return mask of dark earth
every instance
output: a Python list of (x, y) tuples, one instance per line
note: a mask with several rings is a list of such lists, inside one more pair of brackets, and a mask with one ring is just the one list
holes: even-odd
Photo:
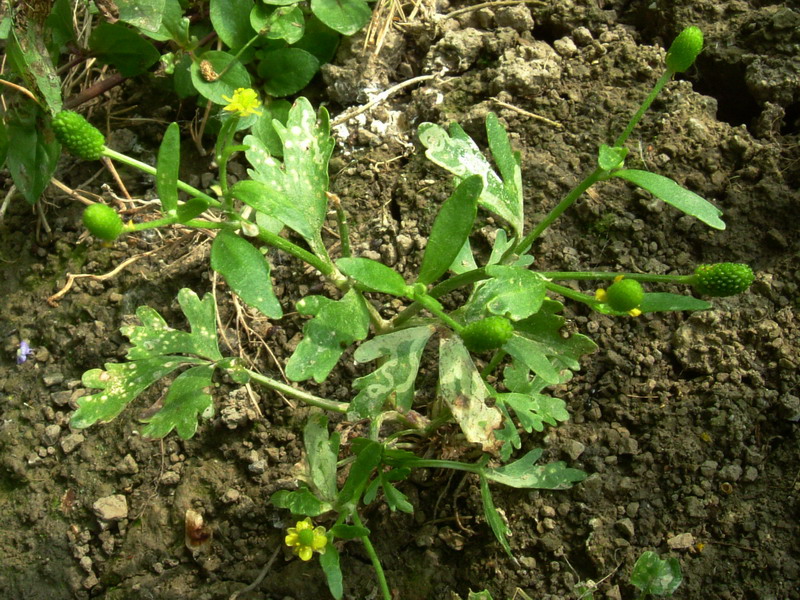
[[(596, 585), (594, 598), (631, 599), (639, 595), (628, 581), (634, 561), (647, 549), (679, 560), (685, 578), (676, 598), (779, 600), (800, 598), (800, 392), (798, 388), (800, 281), (800, 6), (766, 0), (497, 2), (447, 17), (470, 3), (425, 0), (413, 19), (399, 19), (376, 56), (360, 33), (347, 41), (309, 94), (314, 104), (326, 103), (334, 119), (392, 85), (422, 75), (434, 76), (406, 88), (336, 129), (338, 144), (331, 166), (332, 188), (349, 212), (357, 254), (381, 260), (410, 275), (416, 271), (435, 211), (452, 189), (449, 175), (425, 159), (414, 133), (419, 122), (458, 122), (485, 148), (483, 121), (488, 110), (497, 112), (522, 156), (527, 215), (535, 223), (594, 165), (597, 147), (614, 139), (660, 74), (666, 47), (683, 27), (697, 24), (706, 35), (706, 49), (692, 69), (668, 85), (630, 138), (628, 165), (667, 175), (721, 207), (728, 228), (717, 232), (615, 179), (591, 190), (535, 245), (536, 269), (687, 273), (704, 262), (748, 262), (757, 280), (745, 295), (718, 300), (712, 311), (612, 319), (566, 302), (569, 329), (591, 336), (601, 349), (586, 358), (579, 376), (553, 393), (567, 401), (572, 420), (527, 439), (526, 447), (544, 447), (547, 460), (562, 460), (589, 473), (587, 480), (564, 492), (493, 488), (496, 503), (511, 524), (514, 562), (504, 554), (483, 518), (477, 478), (449, 472), (421, 472), (402, 486), (416, 508), (414, 515), (393, 513), (377, 502), (363, 512), (396, 599), (449, 599), (487, 588), (495, 599), (579, 599), (578, 584)], [(0, 333), (0, 596), (11, 599), (226, 599), (255, 580), (294, 520), (267, 502), (271, 492), (291, 487), (303, 457), (301, 434), (307, 409), (293, 408), (275, 393), (222, 381), (215, 393), (218, 413), (187, 442), (171, 434), (161, 442), (142, 439), (138, 419), (164, 392), (158, 384), (111, 424), (71, 431), (68, 423), (84, 371), (124, 359), (128, 341), (118, 332), (142, 303), (158, 309), (170, 323), (182, 324), (175, 294), (184, 287), (217, 295), (228, 355), (241, 355), (275, 378), (298, 341), (304, 319), (293, 313), (276, 324), (236, 306), (208, 266), (209, 232), (181, 230), (129, 236), (108, 247), (87, 237), (80, 223), (81, 203), (52, 185), (40, 202), (43, 219), (20, 198), (14, 198), (0, 228)], [(191, 121), (195, 108), (160, 96), (158, 84), (145, 78), (124, 84), (80, 110), (106, 132), (113, 147), (151, 164), (166, 123)], [(56, 177), (66, 185), (128, 209), (130, 219), (155, 211), (152, 179), (121, 167), (120, 174), (137, 202), (118, 204), (119, 189), (106, 169), (63, 156)], [(319, 565), (297, 561), (285, 547), (260, 586), (239, 598), (295, 600), (330, 597)], [(346, 598), (379, 598), (369, 559), (358, 541), (341, 546)], [(287, 311), (308, 291), (323, 290), (316, 274), (274, 253), (276, 291)], [(347, 402), (357, 370), (348, 359), (326, 384), (303, 386), (318, 395)], [(188, 508), (201, 513), (214, 535), (202, 552), (192, 552), (185, 545), (184, 520)], [(207, 155), (183, 158), (188, 181), (207, 188), (217, 175)], [(67, 273), (105, 275), (133, 256), (137, 258), (106, 279), (81, 278), (53, 304), (46, 300), (65, 286)], [(497, 227), (484, 212), (472, 245), (485, 252)], [(24, 338), (35, 351), (24, 364), (15, 365), (15, 352)], [(245, 175), (244, 157), (230, 166), (233, 176)], [(4, 171), (4, 197), (12, 181)], [(448, 451), (445, 438), (434, 449)]]

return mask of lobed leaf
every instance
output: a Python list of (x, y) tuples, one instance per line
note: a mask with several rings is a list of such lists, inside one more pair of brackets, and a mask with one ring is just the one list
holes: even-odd
[(612, 172), (611, 176), (623, 178), (648, 191), (663, 201), (671, 205), (686, 214), (697, 218), (711, 227), (723, 231), (727, 225), (719, 218), (723, 213), (718, 208), (700, 196), (682, 187), (670, 178), (646, 171), (630, 169), (625, 169)]
[(291, 491), (287, 490), (280, 490), (274, 493), (270, 498), (270, 502), (276, 507), (290, 510), (293, 514), (314, 517), (324, 513), (330, 511), (332, 507), (329, 503), (321, 501), (314, 495), (312, 491), (305, 487), (301, 487), (300, 489)]
[(486, 267), (486, 272), (491, 278), (478, 286), (467, 306), (465, 319), (469, 322), (478, 319), (487, 314), (504, 316), (513, 321), (518, 321), (526, 318), (536, 313), (540, 308), (545, 298), (546, 290), (544, 279), (537, 273), (521, 267), (493, 265)]
[(655, 552), (648, 551), (643, 553), (635, 563), (631, 575), (630, 582), (642, 592), (642, 597), (648, 594), (660, 596), (673, 594), (682, 582), (682, 575), (680, 565), (677, 559), (670, 557), (662, 560)]
[(369, 316), (363, 297), (354, 290), (350, 290), (341, 300), (336, 301), (320, 296), (309, 296), (298, 302), (297, 309), (302, 314), (313, 315), (317, 317), (306, 323), (303, 329), (304, 337), (290, 358), (286, 366), (287, 377), (294, 381), (302, 381), (312, 377), (318, 382), (324, 381), (347, 347), (354, 342), (365, 338), (369, 328)]
[(340, 438), (337, 432), (329, 437), (327, 417), (319, 413), (313, 413), (308, 419), (304, 429), (304, 443), (309, 473), (309, 482), (316, 491), (318, 496), (322, 501), (332, 503), (337, 496), (337, 464)]
[(524, 430), (529, 433), (534, 430), (539, 432), (543, 431), (545, 423), (555, 427), (559, 421), (569, 421), (569, 413), (563, 400), (540, 394), (503, 393), (495, 396), (498, 402), (513, 410)]
[(388, 399), (401, 411), (410, 411), (414, 396), (414, 386), (423, 350), (428, 340), (435, 330), (433, 326), (422, 326), (402, 330), (375, 337), (360, 346), (356, 351), (354, 357), (356, 361), (363, 363), (379, 359), (379, 367), (373, 372), (354, 381), (352, 386), (360, 392), (351, 402), (349, 412), (356, 418), (375, 418), (382, 410)]
[(259, 250), (245, 239), (229, 231), (221, 231), (215, 238), (211, 248), (211, 267), (220, 274), (235, 293), (247, 304), (254, 307), (267, 316), (274, 319), (282, 317), (282, 308), (272, 288), (269, 263)]
[(211, 387), (214, 365), (193, 366), (179, 375), (172, 383), (160, 409), (152, 416), (142, 420), (149, 424), (143, 429), (142, 434), (145, 438), (163, 438), (175, 428), (182, 439), (189, 439), (196, 433), (199, 415), (206, 419), (212, 417), (214, 412), (213, 399), (209, 391)]
[(588, 475), (584, 472), (579, 470), (566, 467), (564, 462), (555, 462), (542, 465), (535, 465), (543, 451), (535, 448), (519, 459), (502, 467), (492, 468), (487, 468), (481, 473), (484, 477), (515, 488), (534, 489), (568, 489), (575, 483), (583, 480)]

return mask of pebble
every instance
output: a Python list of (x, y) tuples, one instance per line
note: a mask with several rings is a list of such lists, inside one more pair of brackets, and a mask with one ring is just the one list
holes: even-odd
[(79, 445), (85, 441), (85, 437), (80, 433), (73, 433), (68, 435), (61, 439), (60, 445), (64, 453), (68, 454), (75, 450)]
[(634, 525), (631, 519), (627, 518), (623, 518), (615, 523), (616, 528), (625, 538), (630, 540), (634, 537), (635, 531)]
[(54, 425), (49, 425), (45, 428), (44, 433), (42, 437), (43, 441), (46, 445), (51, 446), (56, 444), (60, 436), (61, 432), (61, 427), (58, 425), (52, 424)]
[(117, 521), (127, 518), (128, 512), (127, 500), (125, 496), (120, 494), (116, 494), (110, 496), (104, 497), (97, 500), (92, 506), (94, 513), (100, 520), (107, 521)]
[(687, 549), (693, 547), (695, 544), (695, 539), (691, 533), (682, 533), (672, 537), (667, 540), (667, 544), (670, 549), (677, 550)]
[(180, 481), (180, 476), (177, 472), (173, 471), (167, 471), (162, 475), (160, 479), (160, 483), (168, 486), (177, 485)]
[(53, 371), (53, 372), (46, 373), (43, 377), (43, 381), (46, 387), (51, 387), (63, 383), (65, 378), (62, 372)]

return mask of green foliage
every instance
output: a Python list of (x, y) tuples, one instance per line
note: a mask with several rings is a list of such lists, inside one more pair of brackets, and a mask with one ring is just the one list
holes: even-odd
[(464, 342), (465, 346), (472, 352), (478, 353), (496, 349), (502, 347), (511, 337), (514, 331), (514, 326), (507, 318), (500, 316), (491, 316), (469, 323), (459, 334)]
[(639, 598), (643, 600), (647, 595), (660, 596), (672, 595), (682, 582), (682, 575), (680, 565), (677, 559), (673, 558), (662, 559), (654, 552), (648, 551), (643, 553), (634, 565), (630, 580), (632, 584), (641, 591)]
[(122, 233), (124, 226), (121, 218), (117, 212), (111, 207), (104, 204), (97, 203), (89, 206), (84, 210), (82, 218), (84, 225), (92, 235), (102, 240), (109, 241), (113, 241)]
[(70, 153), (84, 160), (98, 160), (102, 154), (105, 146), (105, 138), (101, 132), (92, 125), (81, 115), (72, 111), (61, 111), (52, 118), (51, 125), (56, 138)]
[(89, 40), (89, 47), (99, 62), (113, 66), (124, 76), (131, 77), (142, 74), (159, 60), (160, 54), (156, 48), (149, 42), (141, 37), (138, 33), (119, 22), (113, 24), (102, 22), (92, 31)]
[(32, 115), (19, 114), (11, 118), (4, 129), (6, 163), (15, 185), (29, 204), (34, 205), (48, 185), (55, 170), (59, 155), (59, 143), (46, 134), (44, 130), (37, 127), (37, 111)]
[(611, 308), (616, 311), (629, 311), (638, 308), (644, 299), (644, 291), (642, 285), (638, 281), (630, 279), (622, 279), (612, 284), (606, 291), (606, 301)]

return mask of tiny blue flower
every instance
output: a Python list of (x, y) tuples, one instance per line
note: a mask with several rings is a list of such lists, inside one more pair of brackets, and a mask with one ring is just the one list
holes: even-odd
[(20, 340), (19, 347), (16, 352), (16, 362), (18, 365), (23, 363), (27, 361), (28, 357), (33, 354), (33, 350), (31, 349), (27, 340)]

